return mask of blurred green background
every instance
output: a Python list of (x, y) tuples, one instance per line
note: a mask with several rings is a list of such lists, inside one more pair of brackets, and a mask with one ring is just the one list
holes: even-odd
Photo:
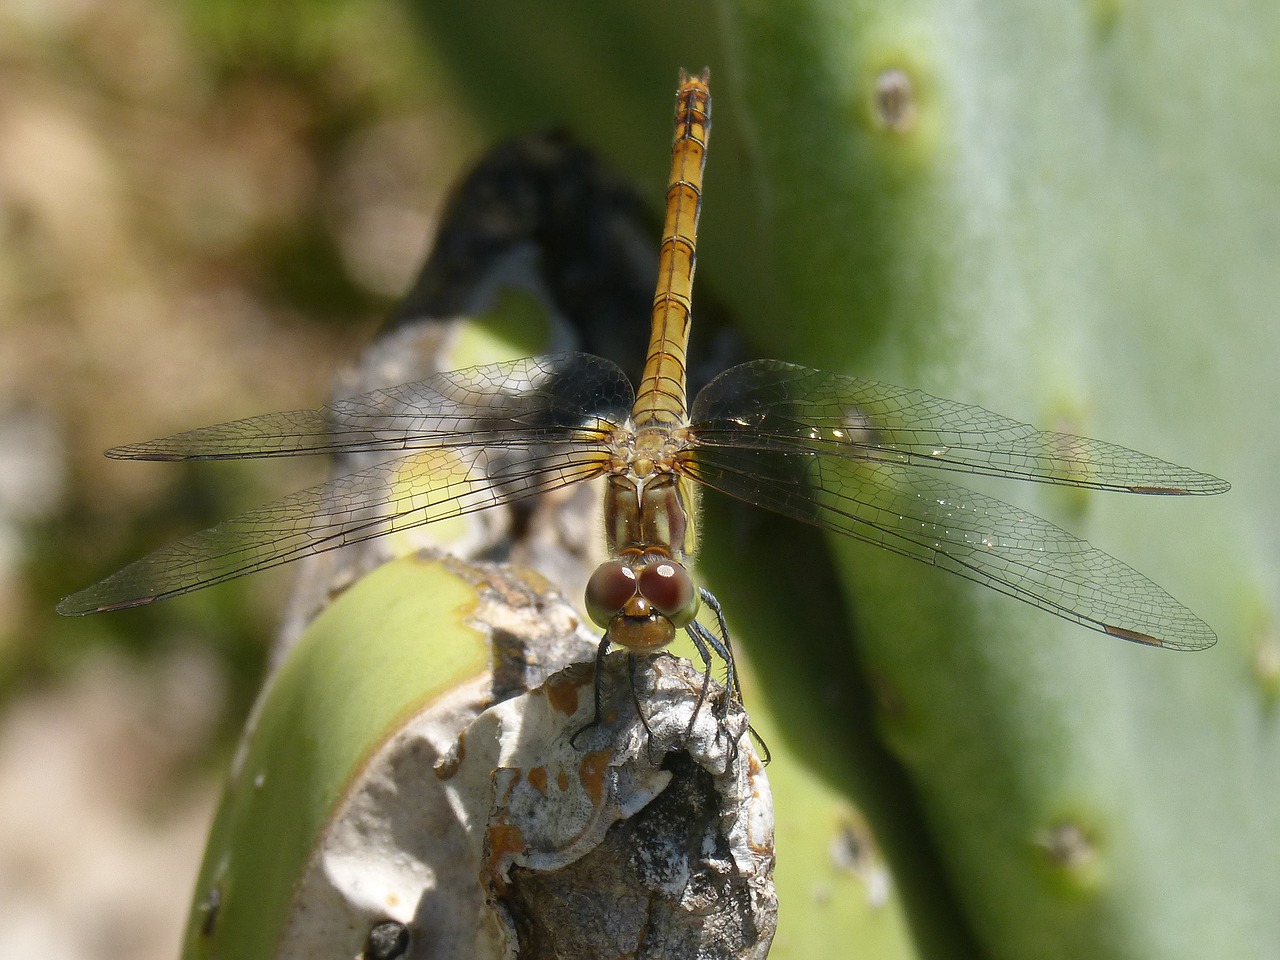
[(1273, 365), (1280, 352), (1278, 66), (1280, 15), (1262, 0), (1218, 10), (1192, 3), (1092, 2), (1036, 8), (1010, 3), (651, 3), (639, 8), (516, 2), (494, 11), (425, 1), (29, 0), (0, 7), (0, 670), (0, 844), (0, 915), (0, 955), (34, 950), (51, 927), (74, 931), (75, 956), (172, 956), (222, 767), (256, 685), (289, 572), (264, 575), (133, 613), (60, 622), (52, 603), (157, 544), (318, 477), (321, 465), (268, 463), (212, 468), (109, 463), (101, 449), (205, 423), (315, 403), (415, 273), (448, 185), (496, 136), (564, 124), (660, 202), (676, 68), (712, 66), (716, 103), (698, 284), (721, 295), (765, 354), (914, 385), (1052, 427), (1099, 436), (1228, 477), (1236, 489), (1210, 504), (997, 489), (1150, 574), (1220, 631), (1209, 653), (1178, 657), (1107, 640), (889, 558), (822, 540), (786, 525), (707, 507), (716, 524), (704, 567), (767, 683), (748, 691), (775, 749), (777, 794), (810, 798), (780, 806), (780, 871), (790, 870), (778, 956), (829, 954), (835, 937), (866, 956), (1271, 957), (1280, 947), (1280, 731), (1275, 699), (1280, 687), (1280, 525), (1273, 502), (1279, 445)]

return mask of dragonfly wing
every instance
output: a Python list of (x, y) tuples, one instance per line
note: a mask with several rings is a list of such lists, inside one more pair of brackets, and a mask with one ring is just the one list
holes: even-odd
[(114, 458), (164, 461), (226, 459), (333, 453), (388, 452), (457, 445), (520, 446), (568, 439), (582, 431), (602, 430), (625, 421), (634, 399), (631, 384), (621, 370), (610, 361), (583, 353), (566, 353), (443, 372), (421, 381), (370, 392), (315, 410), (286, 411), (201, 428), (162, 439), (112, 448), (107, 455)]
[(1192, 651), (1212, 645), (1217, 639), (1208, 625), (1144, 575), (1048, 521), (1008, 504), (892, 462), (850, 460), (829, 456), (722, 447), (693, 447), (680, 468), (705, 485), (754, 504), (886, 548), (972, 580), (1084, 626), (1128, 640)]
[(483, 510), (502, 502), (519, 500), (594, 477), (602, 471), (608, 456), (597, 443), (510, 452), (499, 447), (470, 446), (456, 449), (428, 449), (333, 480), (223, 522), (149, 554), (89, 588), (65, 598), (56, 609), (64, 615), (77, 615), (130, 607), (181, 594), (329, 550), (438, 520)]
[(695, 400), (690, 421), (700, 443), (809, 453), (1124, 492), (1155, 494), (1211, 494), (1230, 489), (1225, 481), (1112, 443), (1037, 428), (999, 415), (977, 406), (940, 398), (919, 391), (765, 359), (735, 366), (708, 384)]

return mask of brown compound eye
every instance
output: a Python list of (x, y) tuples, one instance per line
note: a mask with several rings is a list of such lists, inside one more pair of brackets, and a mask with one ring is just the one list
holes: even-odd
[(638, 574), (638, 588), (640, 595), (650, 602), (653, 608), (664, 616), (677, 628), (684, 628), (695, 618), (700, 606), (699, 595), (687, 570), (676, 561), (662, 560), (645, 565)]
[(599, 566), (589, 579), (585, 592), (585, 603), (589, 616), (597, 626), (607, 629), (614, 617), (618, 615), (622, 608), (637, 592), (637, 574), (629, 565), (616, 561), (609, 561)]

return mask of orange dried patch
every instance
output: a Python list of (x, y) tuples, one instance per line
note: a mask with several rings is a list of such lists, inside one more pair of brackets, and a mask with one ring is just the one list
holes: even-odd
[(579, 705), (578, 684), (561, 674), (549, 680), (545, 688), (548, 701), (552, 707), (567, 716), (572, 716), (577, 710)]
[(546, 796), (547, 792), (548, 777), (546, 768), (543, 766), (539, 766), (530, 769), (527, 774), (527, 779), (530, 784), (544, 796)]
[(514, 825), (507, 823), (495, 823), (490, 826), (488, 833), (488, 857), (484, 871), (496, 891), (504, 892), (507, 886), (503, 877), (501, 866), (511, 860), (515, 854), (524, 853), (526, 846), (522, 832)]
[(587, 753), (580, 762), (579, 778), (585, 790), (593, 805), (598, 807), (602, 804), (604, 791), (604, 780), (608, 767), (608, 761), (612, 752), (608, 750), (600, 750)]

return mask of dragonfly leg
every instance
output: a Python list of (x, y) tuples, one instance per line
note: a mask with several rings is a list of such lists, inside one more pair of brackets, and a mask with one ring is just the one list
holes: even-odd
[[(726, 687), (739, 704), (743, 706), (743, 697), (729, 633), (720, 603), (708, 589), (699, 587), (702, 602), (714, 613), (718, 635), (695, 620), (686, 628), (706, 665), (703, 687), (699, 697), (699, 709), (706, 695), (706, 681), (711, 668), (710, 648), (718, 652), (726, 664)], [(771, 759), (771, 752), (767, 744), (754, 727), (748, 724), (748, 731), (759, 747), (762, 754), (762, 763), (767, 766)], [(727, 713), (727, 700), (718, 715), (722, 721)], [(696, 719), (697, 708), (693, 713)]]
[(584, 732), (599, 725), (602, 717), (602, 683), (604, 659), (611, 643), (607, 633), (601, 638), (596, 655), (593, 687), (594, 709), (592, 720), (573, 733), (569, 738), (570, 745), (576, 748), (576, 740)]
[(636, 654), (628, 653), (629, 684), (632, 698), (638, 717), (648, 736), (648, 742), (645, 749), (649, 754), (650, 761), (654, 762), (651, 750), (654, 739), (654, 734), (648, 723), (644, 710), (636, 690), (635, 672), (638, 666), (638, 658)]
[(701, 600), (714, 615), (719, 636), (694, 620), (687, 628), (709, 669), (710, 665), (710, 656), (694, 631), (695, 625), (701, 634), (701, 640), (719, 654), (726, 664), (726, 687), (737, 702), (741, 704), (743, 700), (729, 633), (721, 605), (714, 595), (704, 587), (699, 587)]
[[(714, 644), (705, 628), (695, 620), (685, 628), (704, 663), (703, 677), (697, 701), (691, 714), (685, 736), (686, 741), (691, 738), (698, 713), (704, 704), (708, 693), (712, 666), (712, 659), (708, 643)], [(717, 709), (717, 718), (723, 721), (723, 717)], [(725, 706), (727, 712), (727, 702)]]

